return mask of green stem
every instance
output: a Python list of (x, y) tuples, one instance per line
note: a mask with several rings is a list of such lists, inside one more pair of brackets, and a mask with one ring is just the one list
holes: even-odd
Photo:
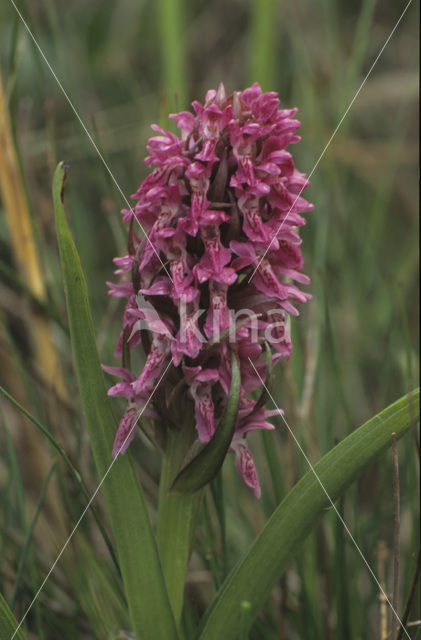
[(186, 105), (186, 58), (184, 48), (184, 40), (183, 36), (184, 24), (183, 0), (159, 0), (157, 4), (159, 25), (160, 27), (160, 41), (162, 72), (162, 80), (164, 92), (164, 98), (167, 102), (166, 107), (173, 111), (178, 111)]
[(199, 505), (202, 490), (194, 493), (183, 493), (169, 490), (178, 472), (192, 438), (191, 430), (183, 428), (180, 432), (169, 430), (167, 436), (167, 445), (162, 464), (158, 511), (157, 540), (160, 557), (168, 593), (176, 624), (180, 623), (183, 604), (185, 577), (196, 525)]
[(279, 3), (275, 0), (252, 0), (250, 10), (250, 59), (249, 63), (251, 76), (250, 81), (253, 82), (258, 81), (264, 91), (274, 90), (276, 85), (276, 72), (277, 66), (275, 62), (279, 55), (277, 42), (280, 26), (280, 22), (279, 18), (280, 10)]

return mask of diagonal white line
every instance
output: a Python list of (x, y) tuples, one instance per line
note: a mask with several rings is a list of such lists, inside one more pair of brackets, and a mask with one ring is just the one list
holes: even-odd
[[(24, 26), (39, 52), (50, 71), (71, 108), (103, 164), (130, 211), (134, 214), (133, 209), (102, 154), (70, 98), (45, 55), (24, 18), (16, 5), (14, 0), (10, 0), (10, 1)], [(172, 282), (172, 278), (165, 265), (151, 241), (140, 221), (134, 216), (140, 228), (170, 279)]]
[(282, 411), (277, 405), (273, 397), (249, 356), (249, 360), (258, 377), (266, 392), (272, 401), (275, 407), (285, 424), (288, 430), (317, 480), (331, 505), (354, 545), (380, 590), (385, 598), (397, 620), (408, 638), (410, 637), (398, 614), (387, 596), (385, 592), (351, 532), (339, 512), (331, 498), (306, 454), (284, 416)]
[(96, 496), (118, 457), (125, 444), (130, 437), (137, 424), (138, 421), (150, 402), (155, 392), (172, 363), (171, 359), (155, 386), (146, 403), (137, 416), (135, 421), (128, 434), (124, 440), (117, 453), (94, 492), (78, 520), (59, 553), (50, 569), (45, 577), (33, 599), (24, 614), (10, 639), (13, 640), (43, 588), (54, 569), (67, 546)]
[[(413, 0), (409, 0), (403, 11), (383, 45), (358, 89), (325, 146), (311, 171), (308, 175), (307, 179), (310, 179), (338, 131), (369, 77), (389, 42)], [(248, 281), (250, 283), (271, 247), (273, 242), (280, 232), (284, 224), (288, 218), (294, 206), (305, 188), (305, 184), (299, 192), (287, 213), (286, 217), (282, 221), (280, 225), (252, 273)]]

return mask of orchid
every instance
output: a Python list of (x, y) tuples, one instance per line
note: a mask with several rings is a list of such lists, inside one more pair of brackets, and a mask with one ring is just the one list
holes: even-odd
[[(192, 403), (198, 441), (208, 443), (218, 428), (230, 391), (231, 372), (230, 353), (235, 352), (241, 377), (240, 399), (230, 450), (235, 453), (235, 464), (245, 483), (259, 496), (259, 480), (246, 440), (247, 434), (254, 430), (274, 428), (267, 419), (272, 414), (255, 399), (262, 385), (250, 362), (255, 366), (263, 381), (269, 382), (269, 365), (291, 355), (292, 347), (288, 329), (288, 316), (299, 314), (295, 305), (311, 298), (297, 286), (309, 284), (309, 278), (302, 273), (303, 261), (297, 229), (306, 222), (299, 214), (314, 209), (300, 194), (309, 182), (296, 168), (287, 147), (299, 141), (296, 109), (281, 109), (276, 92), (264, 93), (256, 82), (249, 88), (227, 96), (223, 86), (207, 92), (204, 104), (193, 102), (194, 113), (186, 112), (171, 115), (180, 130), (180, 136), (151, 125), (158, 134), (149, 140), (146, 163), (154, 168), (133, 196), (138, 201), (133, 209), (123, 211), (123, 220), (129, 224), (129, 253), (114, 260), (122, 282), (110, 285), (110, 295), (127, 298), (122, 331), (116, 349), (116, 358), (126, 349), (145, 348), (146, 360), (143, 371), (134, 373), (125, 368), (105, 368), (123, 380), (109, 389), (109, 395), (126, 397), (128, 406), (117, 431), (113, 451), (116, 455), (158, 380), (165, 374), (166, 394), (156, 394), (147, 409), (149, 417), (159, 420), (170, 408), (161, 406), (183, 380), (188, 389), (187, 401)], [(146, 241), (138, 233), (138, 222), (148, 234)]]

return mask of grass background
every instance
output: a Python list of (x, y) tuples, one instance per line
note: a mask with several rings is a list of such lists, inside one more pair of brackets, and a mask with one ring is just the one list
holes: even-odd
[[(167, 112), (184, 108), (223, 81), (228, 93), (259, 80), (265, 90), (278, 90), (283, 107), (298, 106), (303, 141), (292, 149), (299, 170), (310, 172), (402, 11), (405, 4), (370, 0), (357, 1), (191, 0), (142, 1), (36, 0), (18, 5), (45, 54), (107, 162), (123, 194), (128, 198), (148, 172), (143, 160), (152, 121), (168, 127)], [(313, 175), (306, 197), (317, 205), (301, 235), (313, 299), (293, 322), (294, 352), (290, 361), (279, 366), (275, 396), (313, 463), (346, 434), (417, 384), (418, 366), (417, 127), (417, 41), (418, 5), (413, 2)], [(73, 375), (50, 192), (52, 174), (58, 159), (71, 165), (66, 190), (67, 211), (87, 279), (102, 361), (111, 364), (123, 308), (107, 296), (104, 281), (112, 278), (112, 258), (125, 252), (125, 234), (118, 211), (126, 204), (8, 0), (0, 5), (0, 56), (2, 80), (46, 291), (44, 302), (34, 299), (18, 248), (11, 241), (11, 224), (22, 230), (18, 209), (11, 222), (4, 191), (0, 195), (0, 383), (55, 435), (93, 493), (97, 484)], [(0, 404), (1, 588), (19, 618), (25, 611), (85, 504), (74, 482), (49, 449), (47, 441), (36, 437), (34, 427), (5, 401)], [(378, 590), (334, 514), (329, 512), (274, 591), (249, 637), (267, 640), (284, 639), (383, 638)], [(250, 439), (264, 491), (259, 503), (240, 481), (228, 457), (221, 480), (208, 492), (188, 577), (185, 625), (190, 630), (222, 578), (247, 547), (284, 493), (306, 469), (306, 463), (280, 423), (267, 448), (257, 433)], [(88, 514), (25, 621), (34, 638), (114, 638), (129, 625), (122, 588), (92, 516)], [(392, 585), (393, 512), (392, 461), (386, 455), (347, 492), (339, 507), (367, 559), (390, 593)], [(401, 587), (399, 612), (405, 605), (419, 548), (417, 458), (413, 437), (399, 443), (401, 494)], [(140, 437), (134, 445), (140, 473), (154, 519), (160, 459)], [(38, 325), (46, 326), (58, 355), (53, 382), (43, 371), (43, 334)], [(216, 505), (223, 485), (225, 524)], [(275, 478), (268, 472), (273, 452), (277, 460)], [(101, 498), (95, 503), (105, 523)], [(421, 617), (414, 607), (410, 619)], [(114, 402), (116, 417), (122, 407)]]

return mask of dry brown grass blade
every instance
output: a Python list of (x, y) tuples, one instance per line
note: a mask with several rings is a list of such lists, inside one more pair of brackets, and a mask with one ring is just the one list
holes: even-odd
[(385, 573), (386, 569), (385, 570), (388, 552), (385, 541), (379, 539), (377, 546), (378, 576), (379, 581), (383, 591), (379, 593), (378, 597), (380, 610), (380, 635), (379, 633), (380, 640), (386, 640), (389, 634), (387, 621), (388, 607), (386, 598), (384, 594), (386, 587)]
[[(0, 79), (0, 190), (10, 235), (13, 252), (19, 274), (33, 295), (41, 301), (46, 301), (46, 291), (43, 274), (34, 238), (27, 200), (12, 135), (8, 109), (1, 78)], [(63, 396), (64, 386), (57, 354), (52, 340), (48, 318), (38, 314), (34, 313), (30, 320), (28, 331), (32, 338), (36, 357), (47, 383), (53, 387)]]
[[(41, 301), (45, 301), (47, 296), (41, 265), (35, 242), (31, 220), (23, 182), (12, 134), (7, 102), (0, 76), (0, 194), (10, 235), (11, 245), (16, 266), (21, 278), (26, 284), (31, 293)], [(54, 390), (56, 394), (63, 398), (66, 394), (58, 356), (52, 339), (49, 319), (34, 310), (26, 320), (26, 331), (33, 348), (35, 359), (47, 388)], [(25, 450), (30, 451), (32, 485), (38, 486), (38, 481), (42, 483), (43, 478), (51, 463), (50, 457), (41, 436), (31, 427), (24, 423), (20, 432), (20, 437), (24, 438)], [(65, 522), (63, 510), (57, 493), (49, 489), (47, 501), (50, 513), (55, 515), (56, 524)]]
[[(392, 448), (393, 470), (393, 483), (394, 505), (394, 540), (393, 563), (393, 592), (392, 603), (394, 611), (398, 612), (399, 604), (400, 562), (400, 499), (399, 476), (399, 467), (396, 434), (392, 432)], [(399, 628), (399, 620), (396, 615), (392, 612), (391, 633), (392, 640), (396, 640)]]

